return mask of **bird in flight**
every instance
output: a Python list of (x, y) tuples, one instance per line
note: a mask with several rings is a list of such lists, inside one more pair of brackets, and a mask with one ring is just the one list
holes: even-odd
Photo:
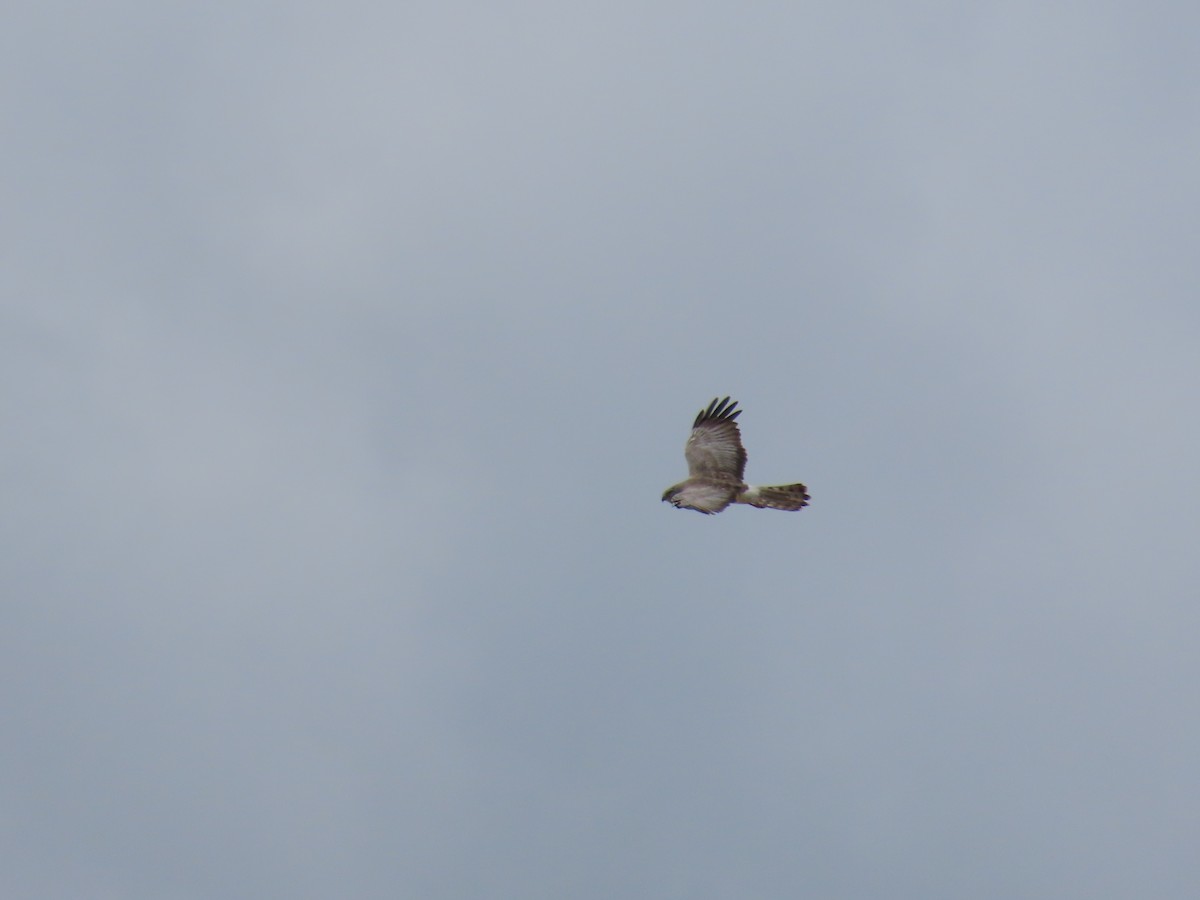
[(807, 505), (809, 498), (805, 485), (799, 483), (783, 486), (751, 487), (742, 480), (747, 457), (735, 419), (742, 413), (728, 396), (722, 400), (715, 399), (697, 415), (685, 447), (685, 455), (689, 468), (689, 478), (665, 490), (661, 500), (671, 502), (676, 508), (693, 510), (706, 514), (717, 514), (733, 503), (783, 510), (798, 510)]

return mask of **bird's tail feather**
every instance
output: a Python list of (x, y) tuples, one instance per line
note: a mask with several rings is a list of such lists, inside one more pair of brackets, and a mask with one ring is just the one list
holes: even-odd
[(738, 502), (745, 503), (758, 508), (768, 508), (789, 511), (798, 510), (806, 506), (810, 498), (805, 485), (798, 483), (784, 486), (774, 486), (750, 487), (738, 498)]

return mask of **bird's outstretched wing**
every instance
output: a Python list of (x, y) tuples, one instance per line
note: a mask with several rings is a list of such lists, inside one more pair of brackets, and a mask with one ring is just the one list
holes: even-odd
[(721, 400), (715, 399), (697, 415), (692, 430), (685, 447), (685, 457), (688, 463), (690, 477), (721, 476), (742, 480), (747, 457), (735, 419), (740, 415), (736, 402), (730, 403), (730, 397)]

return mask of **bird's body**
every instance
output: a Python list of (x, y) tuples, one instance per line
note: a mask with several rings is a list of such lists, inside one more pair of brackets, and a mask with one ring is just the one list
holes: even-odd
[(747, 457), (735, 419), (742, 413), (728, 396), (722, 400), (715, 399), (697, 415), (685, 448), (685, 457), (689, 466), (689, 478), (667, 489), (661, 500), (670, 502), (677, 508), (691, 509), (706, 514), (716, 514), (735, 502), (762, 508), (797, 510), (807, 505), (809, 496), (803, 484), (766, 487), (751, 487), (744, 482), (743, 475)]

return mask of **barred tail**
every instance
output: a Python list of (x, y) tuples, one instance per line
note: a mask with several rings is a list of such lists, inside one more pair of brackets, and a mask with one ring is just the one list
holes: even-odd
[(768, 508), (789, 511), (798, 510), (806, 506), (810, 497), (804, 484), (793, 484), (784, 486), (751, 487), (746, 490), (738, 497), (737, 502), (748, 504), (758, 508)]

